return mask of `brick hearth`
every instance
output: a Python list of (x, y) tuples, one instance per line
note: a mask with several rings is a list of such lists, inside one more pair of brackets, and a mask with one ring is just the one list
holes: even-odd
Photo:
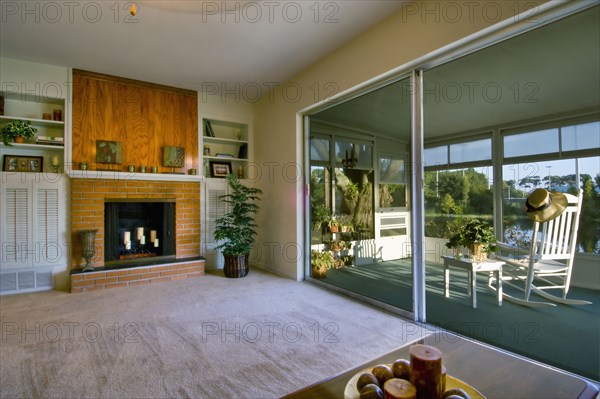
[(71, 275), (71, 293), (77, 293), (101, 290), (111, 288), (141, 285), (164, 281), (171, 281), (203, 275), (205, 270), (205, 264), (204, 260), (199, 260), (186, 263), (140, 267), (125, 269), (106, 270), (74, 274)]
[[(192, 258), (200, 255), (200, 182), (179, 182), (74, 178), (71, 181), (71, 191), (72, 259), (71, 270), (80, 269), (85, 262), (81, 255), (81, 243), (78, 231), (92, 229), (98, 229), (95, 242), (95, 255), (91, 262), (94, 267), (104, 267), (104, 200), (110, 198), (151, 198), (174, 199), (176, 203), (175, 218), (176, 222), (176, 235), (175, 242), (177, 259)], [(73, 287), (78, 289), (84, 287), (77, 283), (88, 279), (79, 280), (73, 277), (119, 272), (117, 271), (104, 271), (72, 275)], [(179, 273), (174, 277), (181, 278), (201, 272), (200, 271)], [(160, 275), (146, 278), (138, 282), (161, 278), (170, 278), (170, 275)], [(120, 270), (124, 272), (135, 271), (131, 276), (137, 275), (137, 271), (147, 269), (137, 268)], [(151, 273), (161, 273), (173, 271), (178, 268), (155, 271)], [(117, 280), (109, 284), (125, 284), (125, 280)], [(124, 277), (126, 275), (115, 275), (110, 278)], [(202, 274), (204, 270), (204, 263), (202, 262)], [(160, 265), (155, 267), (172, 267)], [(88, 277), (95, 281), (96, 277)], [(98, 279), (110, 277), (103, 276)]]

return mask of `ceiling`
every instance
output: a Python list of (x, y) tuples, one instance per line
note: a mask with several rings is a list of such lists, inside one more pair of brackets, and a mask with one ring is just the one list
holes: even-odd
[(205, 83), (229, 89), (251, 83), (262, 85), (266, 82), (283, 82), (324, 56), (400, 9), (404, 1), (370, 0), (351, 0), (320, 2), (215, 1), (190, 0), (186, 1), (136, 1), (137, 13), (133, 18), (129, 14), (130, 1), (36, 2), (1, 1), (3, 14), (0, 26), (0, 56), (60, 66), (70, 67), (200, 91)]
[[(508, 124), (513, 122), (588, 109), (600, 110), (600, 7), (596, 7), (497, 44), (424, 72), (424, 118), (425, 136), (427, 140), (449, 135)], [(410, 139), (410, 89), (405, 80), (390, 85), (323, 111), (313, 116), (314, 120), (350, 127), (380, 136)]]

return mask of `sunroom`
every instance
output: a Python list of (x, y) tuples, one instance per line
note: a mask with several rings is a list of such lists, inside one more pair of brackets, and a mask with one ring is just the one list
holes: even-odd
[[(311, 262), (306, 264), (306, 277), (314, 282), (400, 314), (456, 332), (596, 380), (600, 366), (598, 356), (581, 356), (600, 352), (600, 97), (599, 8), (579, 4), (526, 21), (510, 33), (498, 30), (407, 65), (388, 75), (305, 112), (307, 177), (310, 221), (306, 227)], [(528, 194), (535, 188), (574, 194), (583, 191), (577, 248), (569, 296), (581, 298), (593, 304), (582, 306), (561, 305), (541, 309), (505, 302), (499, 307), (495, 292), (487, 287), (487, 275), (479, 276), (479, 306), (471, 307), (466, 273), (452, 271), (451, 297), (444, 296), (444, 274), (442, 256), (451, 254), (445, 244), (460, 223), (473, 218), (488, 222), (499, 241), (522, 245), (531, 239), (532, 222), (523, 211)], [(317, 266), (329, 262), (332, 266), (321, 271)]]

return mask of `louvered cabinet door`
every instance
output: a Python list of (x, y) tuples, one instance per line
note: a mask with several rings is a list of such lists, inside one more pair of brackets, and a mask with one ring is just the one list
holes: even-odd
[(13, 179), (3, 179), (0, 192), (1, 202), (0, 211), (1, 219), (0, 223), (1, 250), (0, 269), (18, 268), (31, 266), (34, 253), (31, 245), (32, 237), (31, 227), (32, 223), (32, 217), (31, 212), (32, 206), (31, 183), (17, 178)]
[(33, 266), (62, 266), (66, 264), (67, 254), (67, 247), (64, 241), (64, 225), (66, 221), (65, 208), (64, 192), (61, 181), (42, 181), (33, 185), (33, 211), (32, 240), (31, 244), (34, 248), (32, 262)]
[(223, 264), (222, 257), (215, 248), (216, 244), (214, 236), (216, 225), (216, 220), (225, 214), (227, 210), (226, 202), (219, 198), (227, 193), (227, 184), (223, 181), (207, 181), (205, 188), (205, 216), (203, 225), (204, 229), (205, 251), (204, 255), (207, 261), (207, 267), (212, 268), (222, 268)]

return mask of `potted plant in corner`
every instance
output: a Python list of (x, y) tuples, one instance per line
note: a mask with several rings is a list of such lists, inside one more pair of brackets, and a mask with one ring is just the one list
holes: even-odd
[(12, 140), (15, 142), (23, 142), (32, 138), (36, 134), (38, 129), (32, 125), (30, 121), (15, 120), (10, 122), (4, 126), (0, 132), (2, 139), (3, 144), (8, 147), (12, 146), (9, 141)]
[(229, 212), (217, 219), (214, 237), (218, 243), (217, 248), (221, 250), (224, 256), (224, 273), (226, 277), (234, 278), (245, 277), (249, 270), (248, 258), (253, 245), (257, 226), (254, 221), (254, 217), (260, 208), (255, 202), (259, 200), (262, 193), (261, 189), (244, 186), (235, 175), (231, 174), (226, 177), (230, 193), (220, 197), (228, 206)]

